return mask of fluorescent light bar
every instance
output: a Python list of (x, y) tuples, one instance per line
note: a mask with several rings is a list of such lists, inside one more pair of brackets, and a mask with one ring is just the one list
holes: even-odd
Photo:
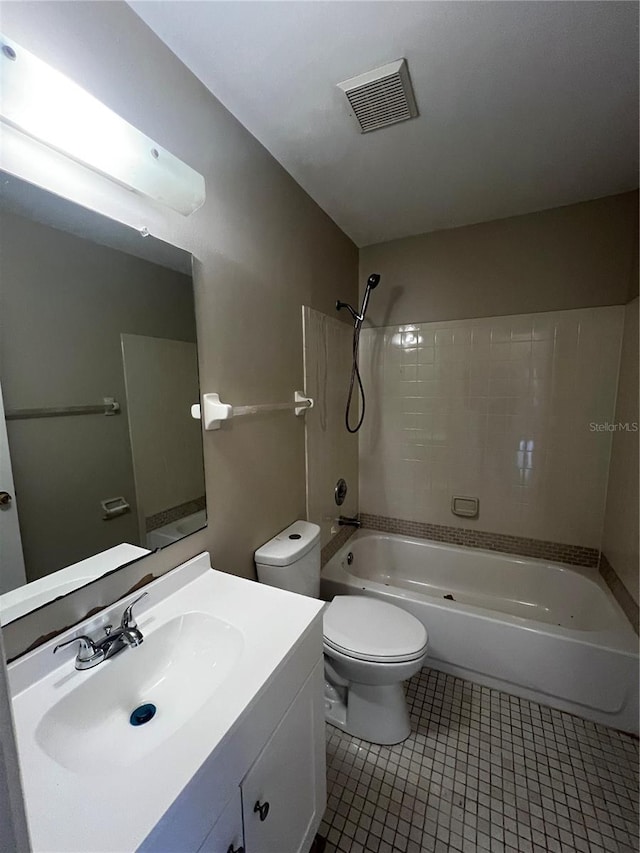
[(71, 80), (11, 40), (0, 34), (0, 119), (12, 127), (124, 186), (168, 206), (186, 216), (201, 207), (205, 199), (204, 177), (123, 119)]

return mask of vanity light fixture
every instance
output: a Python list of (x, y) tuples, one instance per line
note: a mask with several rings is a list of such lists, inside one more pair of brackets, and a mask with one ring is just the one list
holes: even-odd
[(3, 123), (109, 178), (128, 189), (153, 199), (185, 215), (189, 215), (203, 205), (205, 198), (204, 177), (138, 130), (70, 79), (0, 33), (0, 117)]

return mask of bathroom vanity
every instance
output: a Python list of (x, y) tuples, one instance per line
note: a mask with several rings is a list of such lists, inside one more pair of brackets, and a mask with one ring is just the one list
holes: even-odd
[[(168, 851), (216, 853), (304, 853), (311, 845), (324, 810), (326, 800), (321, 603), (212, 570), (206, 552), (149, 584), (134, 613), (144, 642), (82, 671), (75, 668), (78, 643), (72, 643), (53, 656), (53, 646), (83, 633), (99, 641), (108, 625), (117, 625), (135, 593), (8, 666), (32, 850), (37, 851)], [(134, 725), (136, 709), (152, 705), (156, 712), (146, 723)]]

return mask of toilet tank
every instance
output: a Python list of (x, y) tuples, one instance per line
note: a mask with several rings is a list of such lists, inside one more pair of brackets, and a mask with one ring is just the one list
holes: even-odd
[(316, 598), (319, 598), (320, 576), (320, 526), (301, 520), (295, 522), (259, 548), (254, 555), (258, 578), (261, 583)]

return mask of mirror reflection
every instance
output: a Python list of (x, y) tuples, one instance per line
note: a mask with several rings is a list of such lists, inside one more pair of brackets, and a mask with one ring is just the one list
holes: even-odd
[[(190, 417), (190, 406), (199, 399), (195, 313), (189, 256), (148, 237), (4, 176), (0, 223), (2, 261), (0, 331), (0, 405), (4, 410), (0, 425), (0, 599), (2, 624), (106, 572), (200, 529), (207, 524), (200, 422)], [(102, 559), (88, 559), (105, 552)]]

